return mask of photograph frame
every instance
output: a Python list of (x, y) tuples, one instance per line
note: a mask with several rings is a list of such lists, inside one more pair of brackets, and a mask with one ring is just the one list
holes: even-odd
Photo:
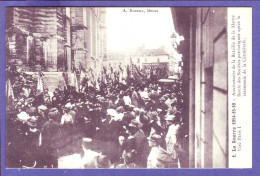
[(259, 94), (258, 90), (260, 86), (258, 79), (260, 79), (259, 73), (259, 69), (257, 69), (260, 65), (257, 59), (260, 55), (257, 49), (260, 44), (259, 42), (260, 38), (257, 30), (260, 27), (256, 20), (260, 18), (260, 2), (254, 1), (225, 1), (225, 3), (222, 1), (173, 1), (175, 2), (165, 1), (161, 2), (157, 1), (135, 1), (131, 2), (127, 1), (73, 1), (4, 1), (0, 3), (0, 16), (1, 26), (0, 41), (1, 53), (0, 57), (1, 61), (1, 82), (0, 86), (1, 90), (5, 90), (5, 14), (5, 8), (13, 6), (64, 6), (74, 6), (105, 7), (191, 7), (252, 7), (253, 25), (252, 24), (253, 32), (252, 30), (253, 38), (252, 51), (253, 55), (252, 60), (252, 75), (253, 79), (252, 83), (253, 97), (252, 111), (253, 115), (252, 118), (253, 154), (252, 169), (174, 169), (86, 169), (31, 169), (9, 169), (5, 168), (5, 132), (6, 128), (5, 123), (5, 91), (1, 91), (1, 160), (1, 175), (19, 175), (23, 176), (38, 175), (66, 175), (70, 176), (75, 175), (81, 175), (96, 176), (100, 175), (104, 176), (117, 175), (138, 175), (151, 176), (160, 175), (164, 176), (177, 175), (183, 175), (187, 176), (192, 175), (242, 175), (260, 175), (260, 169), (257, 167), (260, 163), (259, 158), (260, 149), (258, 148), (260, 141), (256, 136), (260, 135), (259, 132), (260, 126), (260, 122), (257, 118), (260, 112), (257, 107), (258, 103), (257, 98)]

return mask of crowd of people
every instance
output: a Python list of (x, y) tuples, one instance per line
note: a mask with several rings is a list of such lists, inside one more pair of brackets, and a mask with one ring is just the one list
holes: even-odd
[[(33, 76), (24, 73), (16, 75), (12, 81), (13, 100), (8, 100), (8, 106), (6, 119), (7, 131), (6, 135), (7, 167), (18, 168), (58, 168), (58, 159), (61, 155), (59, 151), (64, 145), (72, 145), (74, 141), (79, 141), (81, 149), (81, 168), (177, 168), (184, 167), (187, 156), (187, 135), (184, 128), (183, 104), (182, 81), (177, 79), (174, 83), (162, 84), (157, 81), (136, 82), (133, 80), (125, 84), (117, 82), (102, 84), (99, 90), (92, 86), (86, 84), (79, 92), (75, 87), (68, 85), (63, 89), (57, 88), (52, 93), (46, 86), (43, 92), (37, 91), (37, 80)], [(109, 148), (113, 148), (108, 152)]]

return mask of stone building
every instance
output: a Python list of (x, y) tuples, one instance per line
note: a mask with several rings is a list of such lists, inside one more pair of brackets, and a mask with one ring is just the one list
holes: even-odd
[(45, 72), (64, 72), (62, 71), (72, 72), (76, 69), (81, 69), (82, 67), (86, 69), (90, 67), (93, 69), (98, 69), (101, 65), (103, 59), (106, 58), (106, 33), (105, 24), (106, 8), (78, 7), (8, 7), (6, 10), (6, 60), (19, 59), (23, 61), (25, 70), (34, 72), (40, 69)]
[(163, 46), (155, 49), (145, 49), (144, 47), (140, 47), (135, 54), (133, 54), (130, 56), (133, 63), (137, 65), (141, 68), (145, 68), (144, 69), (148, 67), (161, 68), (169, 67), (170, 56)]

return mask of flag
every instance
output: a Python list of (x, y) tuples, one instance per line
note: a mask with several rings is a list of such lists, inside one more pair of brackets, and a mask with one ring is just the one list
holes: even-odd
[(119, 72), (119, 83), (123, 83), (123, 73), (121, 72)]
[(107, 84), (107, 79), (106, 78), (107, 76), (105, 72), (103, 72), (102, 75), (102, 82), (105, 84)]
[(65, 72), (63, 72), (62, 75), (65, 82), (66, 87), (67, 87), (69, 83), (68, 74)]
[(6, 85), (6, 99), (7, 107), (6, 109), (7, 111), (12, 110), (10, 111), (14, 110), (15, 106), (14, 101), (14, 95), (12, 87), (10, 80), (11, 79), (8, 79)]
[(135, 64), (133, 70), (133, 71), (135, 75), (138, 75), (139, 77), (143, 77), (143, 74)]
[(134, 78), (134, 65), (131, 61), (131, 66), (130, 67), (131, 71), (130, 78)]
[(113, 72), (113, 66), (112, 68), (110, 64), (110, 69), (112, 74)]
[(127, 67), (126, 65), (123, 71), (122, 77), (125, 79), (127, 78)]
[[(82, 90), (85, 85), (86, 85), (86, 80), (83, 79), (85, 78), (85, 75), (83, 70), (80, 71), (80, 82), (79, 83), (80, 83), (80, 86), (79, 87), (80, 87), (80, 90)], [(83, 80), (84, 80), (84, 81)]]
[(79, 86), (77, 76), (76, 71), (74, 71), (74, 76), (73, 74), (74, 78), (75, 84), (74, 82), (75, 86), (76, 91), (80, 92), (79, 91)]
[(99, 82), (98, 84), (98, 79), (96, 79), (96, 90), (99, 91), (100, 89)]
[(86, 72), (86, 70), (82, 65), (81, 63), (79, 66), (80, 71), (83, 72), (81, 71)]
[(93, 69), (91, 67), (89, 70), (91, 81), (94, 82), (95, 81), (95, 77), (93, 71)]
[(127, 65), (127, 70), (126, 68), (127, 72), (127, 77), (130, 78), (131, 78), (131, 72), (130, 67), (131, 66)]
[(123, 72), (123, 69), (120, 63), (119, 68), (120, 72)]
[(149, 80), (151, 75), (150, 74), (150, 69), (152, 68), (146, 68), (145, 72), (146, 70), (146, 76), (148, 77), (145, 77)]
[(11, 79), (8, 79), (6, 85), (6, 94), (8, 99), (6, 100), (14, 100), (14, 95), (12, 87), (10, 80)]
[(44, 88), (43, 87), (43, 83), (41, 75), (41, 73), (38, 74), (37, 87), (37, 91), (39, 94), (43, 93)]
[(80, 82), (82, 82), (82, 81), (85, 76), (85, 73), (82, 69), (80, 72)]
[(107, 71), (105, 67), (103, 65), (103, 72), (106, 74)]

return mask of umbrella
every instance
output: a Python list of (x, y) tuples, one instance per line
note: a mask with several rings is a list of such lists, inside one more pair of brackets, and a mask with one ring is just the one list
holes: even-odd
[(158, 82), (167, 83), (174, 83), (175, 81), (176, 80), (168, 79), (162, 79), (158, 80)]

